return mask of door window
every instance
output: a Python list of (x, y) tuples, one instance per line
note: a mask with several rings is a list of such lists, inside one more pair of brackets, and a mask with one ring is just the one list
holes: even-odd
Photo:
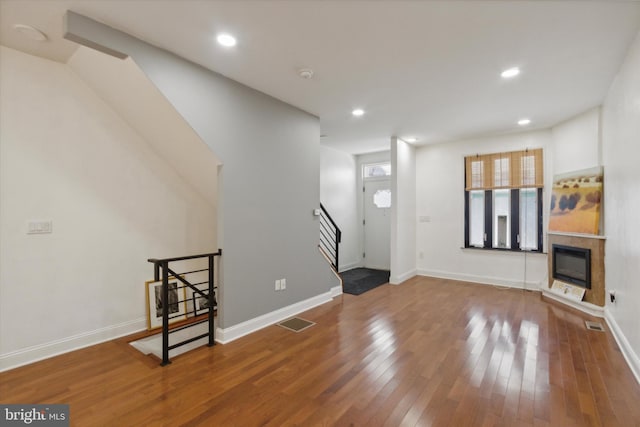
[(376, 207), (381, 208), (390, 208), (391, 204), (391, 192), (388, 188), (383, 190), (376, 191), (373, 195), (373, 202)]

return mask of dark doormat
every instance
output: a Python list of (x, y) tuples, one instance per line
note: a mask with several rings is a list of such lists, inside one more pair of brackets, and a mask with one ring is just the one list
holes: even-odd
[(365, 292), (388, 282), (390, 276), (390, 272), (386, 270), (379, 270), (364, 268), (357, 268), (340, 273), (343, 283), (343, 292), (354, 295), (359, 295)]

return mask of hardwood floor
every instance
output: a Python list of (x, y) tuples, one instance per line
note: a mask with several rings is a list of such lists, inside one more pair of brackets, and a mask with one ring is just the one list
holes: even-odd
[(173, 359), (173, 363), (162, 369), (157, 360), (141, 355), (123, 340), (105, 343), (0, 374), (0, 403), (70, 403), (72, 426), (206, 425), (211, 426), (317, 426), (640, 426), (640, 389), (610, 333), (586, 330), (583, 320), (598, 320), (542, 299), (539, 293), (421, 277), (398, 286), (384, 285), (360, 296), (344, 295), (327, 304), (299, 315), (318, 324), (297, 334), (274, 325), (224, 346), (204, 347)]

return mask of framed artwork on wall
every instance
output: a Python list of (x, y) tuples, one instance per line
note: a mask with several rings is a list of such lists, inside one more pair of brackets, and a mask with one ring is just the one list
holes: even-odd
[[(162, 280), (145, 282), (146, 292), (147, 323), (147, 329), (152, 330), (162, 326)], [(169, 324), (187, 319), (186, 298), (186, 294), (185, 287), (173, 276), (169, 278), (168, 288), (169, 286), (169, 299), (168, 303), (169, 311)]]
[(208, 312), (209, 304), (208, 297), (201, 296), (195, 292), (192, 295), (193, 308), (194, 312), (194, 316), (198, 316), (204, 314)]
[(601, 207), (603, 199), (603, 171), (602, 167), (588, 169), (554, 176), (550, 206), (549, 231), (598, 235), (600, 231), (600, 225)]

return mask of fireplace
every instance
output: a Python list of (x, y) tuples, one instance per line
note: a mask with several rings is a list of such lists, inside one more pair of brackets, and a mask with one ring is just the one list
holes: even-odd
[(586, 248), (581, 248), (556, 244), (552, 244), (552, 274), (553, 278), (561, 281), (582, 287), (587, 289), (591, 289), (591, 250)]

